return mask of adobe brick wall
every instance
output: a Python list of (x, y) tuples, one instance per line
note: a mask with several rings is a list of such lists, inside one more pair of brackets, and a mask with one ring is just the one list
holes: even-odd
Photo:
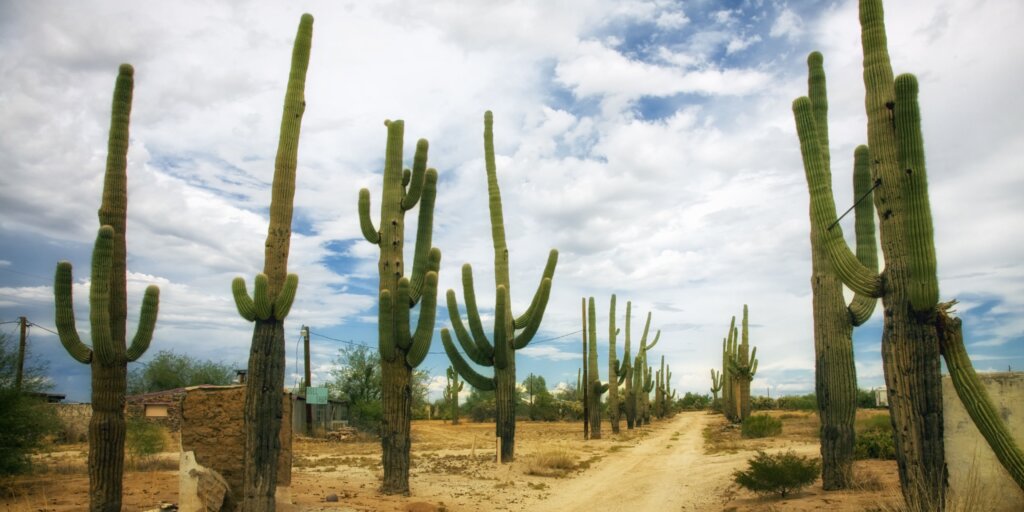
[[(944, 436), (946, 460), (949, 476), (949, 482), (951, 493), (980, 484), (983, 488), (980, 492), (994, 500), (992, 511), (1024, 511), (1024, 494), (996, 458), (993, 452), (969, 416), (955, 391), (949, 376), (945, 374), (943, 381)], [(1024, 373), (1020, 372), (978, 373), (978, 375), (1003, 420), (1020, 447), (1024, 445)]]
[[(227, 386), (219, 387), (205, 386), (187, 389), (181, 408), (181, 439), (182, 451), (194, 451), (198, 463), (219, 472), (231, 487), (232, 503), (240, 503), (242, 496), (245, 434), (243, 425), (245, 394), (245, 386)], [(278, 486), (290, 486), (292, 460), (291, 421), (281, 421), (281, 451), (278, 462)], [(291, 398), (289, 393), (283, 393), (283, 418), (291, 418)]]
[[(126, 417), (135, 417), (163, 425), (171, 432), (176, 432), (180, 429), (181, 417), (180, 408), (186, 392), (186, 388), (178, 388), (169, 390), (126, 396)], [(168, 415), (164, 417), (145, 417), (145, 404), (157, 404), (166, 405), (168, 409)]]

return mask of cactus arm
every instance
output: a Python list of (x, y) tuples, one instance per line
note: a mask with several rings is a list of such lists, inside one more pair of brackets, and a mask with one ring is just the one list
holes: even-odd
[[(516, 318), (514, 325), (516, 329), (522, 329), (528, 326), (531, 322), (535, 314), (543, 315), (546, 304), (546, 296), (541, 303), (542, 288), (545, 280), (553, 280), (553, 277), (557, 263), (558, 253), (557, 249), (553, 249), (549, 252), (549, 256), (541, 278), (541, 282), (526, 312)], [(539, 305), (539, 313), (535, 313)], [(537, 323), (539, 326), (539, 319)]]
[(113, 250), (114, 229), (109, 226), (103, 226), (99, 230), (92, 258), (92, 272), (90, 290), (90, 317), (91, 333), (95, 357), (103, 364), (111, 365), (116, 361), (116, 354), (112, 337), (110, 321), (110, 285), (111, 261)]
[(368, 189), (364, 188), (359, 191), (358, 202), (358, 211), (361, 230), (364, 237), (367, 241), (373, 244), (379, 244), (380, 240), (380, 232), (374, 227), (373, 222), (370, 216), (370, 193)]
[(495, 387), (494, 380), (478, 373), (470, 367), (453, 344), (449, 333), (447, 329), (441, 329), (441, 335), (442, 343), (452, 365), (458, 373), (473, 387), (482, 391), (493, 391)]
[(393, 361), (396, 356), (396, 343), (393, 337), (393, 333), (392, 326), (395, 320), (394, 306), (390, 291), (386, 290), (381, 290), (379, 297), (379, 312), (378, 316), (379, 338), (379, 351), (382, 359), (388, 361)]
[(493, 364), (493, 350), (485, 354), (480, 352), (475, 342), (466, 329), (459, 315), (459, 310), (454, 291), (449, 289), (446, 295), (449, 315), (452, 327), (461, 346), (472, 361), (480, 365), (489, 366)]
[[(867, 146), (861, 145), (856, 148), (854, 154), (854, 171), (853, 175), (854, 195), (859, 202), (855, 208), (855, 228), (857, 248), (856, 253), (857, 259), (872, 271), (877, 272), (878, 268), (877, 251), (875, 237), (874, 210), (872, 186), (870, 171), (870, 153)], [(856, 293), (848, 308), (853, 326), (860, 326), (869, 319), (875, 308), (878, 301), (874, 298)]]
[(647, 345), (646, 349), (649, 350), (653, 349), (657, 344), (660, 339), (660, 330), (661, 329), (657, 330), (653, 341), (648, 345)]
[(1008, 430), (999, 413), (976, 374), (963, 344), (961, 319), (950, 316), (949, 309), (954, 303), (940, 304), (937, 320), (941, 352), (949, 371), (954, 388), (964, 407), (1000, 462), (1021, 489), (1024, 490), (1024, 453)]
[(152, 338), (158, 313), (159, 299), (159, 288), (154, 285), (151, 285), (146, 288), (142, 303), (138, 327), (135, 335), (130, 346), (126, 352), (126, 357), (129, 362), (133, 362), (143, 355), (150, 345)]
[[(415, 152), (413, 168), (411, 175), (403, 174), (403, 185), (409, 182), (409, 186), (401, 203), (402, 208), (407, 211), (413, 208), (420, 199), (423, 188), (426, 169), (427, 156), (429, 148), (428, 140), (423, 139), (419, 139)], [(436, 181), (436, 170), (435, 172), (435, 183)]]
[(284, 284), (280, 292), (274, 301), (273, 308), (273, 316), (278, 320), (284, 320), (290, 311), (296, 295), (299, 277), (296, 274), (290, 272), (286, 277)]
[(73, 308), (72, 293), (72, 266), (70, 262), (62, 261), (57, 264), (54, 281), (55, 301), (55, 321), (60, 340), (65, 349), (75, 360), (87, 364), (91, 362), (94, 351), (82, 342), (76, 327)]
[(508, 252), (505, 235), (500, 191), (497, 179), (495, 155), (493, 140), (493, 115), (491, 111), (486, 111), (484, 118), (485, 129), (484, 131), (485, 161), (488, 189), (488, 202), (492, 231), (492, 240), (495, 253), (495, 281), (497, 287), (503, 285), (508, 288), (510, 284), (508, 262)]
[(261, 273), (256, 275), (254, 286), (254, 300), (256, 317), (261, 320), (265, 320), (269, 319), (272, 313), (272, 309), (273, 305), (270, 299), (269, 290), (269, 280), (267, 274)]
[(497, 347), (488, 340), (484, 330), (475, 299), (475, 292), (471, 265), (467, 263), (462, 266), (463, 288), (467, 316), (470, 330), (478, 346), (478, 350), (482, 353), (494, 352)]
[(494, 368), (503, 369), (507, 368), (509, 362), (508, 358), (511, 352), (510, 347), (507, 347), (506, 327), (505, 323), (508, 307), (508, 290), (503, 286), (498, 286), (495, 309), (494, 345)]
[(416, 330), (412, 340), (412, 345), (406, 357), (407, 363), (415, 369), (425, 358), (431, 345), (435, 322), (436, 314), (438, 273), (434, 272), (428, 272), (424, 280), (424, 291)]
[(538, 291), (539, 296), (538, 301), (538, 307), (529, 318), (530, 320), (523, 331), (515, 336), (513, 345), (514, 349), (518, 350), (526, 347), (536, 334), (541, 323), (542, 317), (548, 301), (552, 282), (550, 278), (545, 278), (542, 282)]
[(244, 278), (240, 277), (233, 278), (231, 286), (236, 307), (240, 315), (247, 321), (254, 321), (256, 317), (255, 303), (248, 294)]
[(809, 185), (811, 200), (811, 217), (834, 270), (843, 283), (856, 293), (872, 297), (880, 297), (882, 293), (882, 282), (878, 273), (868, 268), (860, 262), (846, 244), (843, 238), (841, 226), (835, 224), (829, 229), (836, 219), (836, 211), (829, 181), (830, 174), (825, 166), (813, 118), (812, 103), (807, 97), (801, 97), (794, 101), (793, 108), (805, 171)]
[(602, 383), (599, 381), (594, 381), (593, 386), (593, 391), (597, 397), (607, 392), (609, 388), (609, 383)]
[(620, 369), (620, 370), (617, 371), (617, 385), (621, 385), (624, 383), (626, 375), (624, 371)]
[[(422, 196), (418, 218), (417, 237), (415, 245), (411, 278), (410, 305), (414, 305), (419, 301), (423, 291), (423, 285), (424, 275), (432, 271), (438, 272), (440, 263), (440, 252), (431, 246), (433, 217), (436, 192), (437, 170), (429, 169), (422, 181), (426, 182)], [(417, 158), (422, 157), (417, 149)], [(425, 153), (422, 158), (426, 158)]]
[(926, 169), (921, 130), (921, 120), (918, 99), (918, 82), (913, 74), (903, 74), (896, 77), (894, 86), (896, 99), (894, 110), (896, 130), (898, 160), (902, 177), (902, 189), (905, 200), (905, 221), (909, 273), (909, 296), (912, 307), (919, 312), (932, 311), (938, 302), (937, 268), (933, 228), (928, 190)]
[(410, 317), (410, 309), (407, 305), (409, 302), (409, 292), (410, 284), (408, 278), (402, 277), (398, 282), (393, 304), (395, 311), (395, 324), (397, 328), (396, 340), (396, 346), (405, 351), (409, 349), (411, 341), (411, 333), (409, 325)]

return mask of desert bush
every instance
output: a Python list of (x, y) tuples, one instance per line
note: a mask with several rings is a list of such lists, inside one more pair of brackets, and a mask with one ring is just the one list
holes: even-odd
[(0, 475), (10, 475), (23, 473), (29, 470), (31, 466), (30, 456), (34, 451), (43, 446), (46, 436), (58, 430), (60, 421), (44, 401), (9, 388), (0, 388)]
[(854, 455), (855, 459), (872, 459), (895, 460), (894, 431), (888, 415), (875, 415), (858, 422), (858, 431), (855, 438)]
[(141, 418), (129, 418), (126, 422), (126, 432), (125, 445), (126, 451), (131, 457), (143, 459), (164, 451), (166, 446), (166, 434), (164, 428), (157, 424)]
[(530, 458), (526, 470), (527, 474), (539, 476), (563, 476), (573, 470), (577, 467), (575, 456), (565, 449), (557, 449), (538, 453)]
[(771, 455), (759, 450), (756, 456), (748, 461), (748, 469), (744, 471), (735, 471), (733, 475), (736, 483), (742, 487), (760, 494), (777, 494), (784, 497), (793, 492), (809, 485), (817, 479), (820, 468), (819, 460), (800, 456), (791, 450), (784, 453)]
[(375, 433), (379, 432), (382, 415), (382, 403), (378, 400), (376, 401), (361, 401), (350, 404), (350, 425), (362, 431)]
[(805, 410), (809, 411), (817, 409), (817, 402), (815, 393), (811, 393), (803, 396), (785, 396), (779, 397), (776, 401), (776, 406), (778, 409), (791, 410)]
[(751, 397), (751, 406), (752, 410), (772, 410), (776, 408), (776, 401), (769, 397), (761, 396)]
[(744, 438), (757, 438), (770, 437), (781, 434), (782, 429), (782, 421), (765, 414), (759, 415), (752, 415), (742, 422), (741, 433)]

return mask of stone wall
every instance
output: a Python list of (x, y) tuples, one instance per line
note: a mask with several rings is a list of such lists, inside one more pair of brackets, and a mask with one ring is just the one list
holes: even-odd
[[(186, 388), (174, 389), (130, 396), (126, 396), (126, 416), (140, 418), (163, 425), (171, 432), (176, 432), (180, 429), (181, 417), (181, 405), (186, 393)], [(152, 417), (146, 415), (146, 405), (156, 405), (167, 406), (167, 415), (163, 417)]]
[(62, 428), (61, 437), (64, 442), (87, 442), (88, 427), (92, 412), (91, 404), (68, 404), (58, 403), (50, 405), (62, 423)]
[[(1024, 511), (1024, 494), (996, 458), (993, 452), (972, 421), (956, 393), (949, 375), (944, 375), (943, 380), (943, 397), (945, 452), (951, 493), (979, 493), (983, 496), (993, 498), (991, 511)], [(1020, 446), (1024, 446), (1024, 372), (979, 373), (980, 378), (1002, 419)]]
[[(245, 433), (243, 422), (245, 395), (245, 386), (205, 386), (187, 389), (181, 408), (181, 451), (195, 451), (196, 463), (219, 472), (231, 487), (231, 504), (241, 503), (243, 481)], [(281, 435), (281, 451), (278, 462), (278, 487), (290, 485), (292, 461), (291, 421), (282, 421)], [(283, 418), (291, 418), (291, 395), (283, 392)]]

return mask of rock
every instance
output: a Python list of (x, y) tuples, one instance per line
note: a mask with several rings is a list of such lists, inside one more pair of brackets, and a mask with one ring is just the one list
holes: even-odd
[(194, 452), (190, 451), (181, 452), (181, 457), (179, 469), (179, 505), (177, 509), (181, 512), (220, 512), (226, 508), (230, 509), (229, 499), (230, 489), (224, 478), (217, 472), (211, 469), (200, 465), (196, 462)]
[(339, 500), (338, 496), (335, 494), (330, 494), (325, 497), (325, 501), (328, 502), (338, 502)]

